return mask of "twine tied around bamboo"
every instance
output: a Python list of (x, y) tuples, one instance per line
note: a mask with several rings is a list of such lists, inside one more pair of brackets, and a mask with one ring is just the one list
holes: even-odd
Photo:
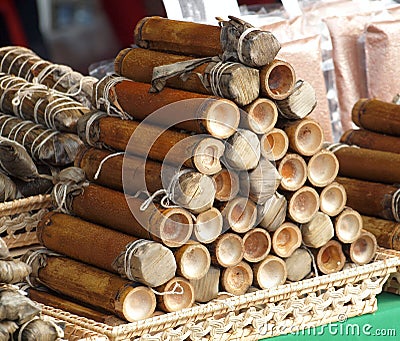
[(94, 112), (89, 114), (91, 115), (83, 116), (87, 119), (80, 121), (84, 123), (80, 128), (79, 123), (78, 125), (78, 130), (81, 130), (78, 134), (81, 139), (83, 139), (83, 142), (88, 145), (92, 147), (95, 147), (100, 148), (99, 143), (97, 143), (99, 132), (100, 134), (99, 129), (94, 126), (100, 118), (105, 117), (107, 117), (107, 113), (102, 111), (98, 111)]
[(313, 269), (315, 274), (315, 277), (319, 277), (319, 274), (317, 265), (314, 254), (311, 251), (306, 245), (302, 244), (301, 247), (303, 249), (308, 252), (311, 258), (312, 262)]
[(153, 243), (155, 242), (143, 239), (139, 239), (137, 240), (132, 242), (126, 245), (126, 249), (124, 252), (123, 264), (124, 272), (125, 276), (130, 280), (134, 281), (137, 279), (133, 276), (132, 272), (132, 268), (131, 265), (132, 257), (137, 253), (138, 249), (144, 245)]
[(170, 290), (168, 291), (160, 292), (152, 288), (149, 289), (154, 293), (154, 294), (159, 296), (172, 295), (182, 295), (184, 294), (184, 290), (182, 286), (178, 283), (180, 282), (175, 282), (174, 287)]
[(246, 38), (248, 34), (254, 31), (259, 31), (261, 30), (254, 27), (250, 27), (243, 31), (239, 38), (237, 46), (237, 54), (239, 59), (241, 63), (246, 64), (243, 57), (243, 42), (245, 38)]
[(349, 145), (342, 143), (334, 143), (330, 144), (328, 143), (329, 144), (324, 144), (324, 148), (327, 150), (332, 152), (335, 153), (340, 150), (347, 147), (355, 148), (359, 148), (358, 146), (354, 145)]
[(101, 170), (105, 162), (110, 159), (117, 156), (123, 155), (126, 153), (124, 152), (115, 152), (117, 153), (110, 154), (103, 158), (100, 162), (98, 168), (95, 173), (93, 179), (96, 180), (97, 180), (100, 175)]
[(400, 188), (393, 193), (392, 198), (391, 207), (392, 205), (392, 213), (395, 221), (400, 223)]

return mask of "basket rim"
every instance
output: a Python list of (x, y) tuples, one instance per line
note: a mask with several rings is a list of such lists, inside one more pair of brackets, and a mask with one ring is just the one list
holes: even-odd
[(36, 210), (44, 208), (49, 208), (52, 206), (51, 195), (49, 194), (40, 194), (37, 195), (5, 202), (0, 204), (0, 217), (8, 216), (25, 212), (33, 210)]
[(353, 278), (353, 282), (375, 276), (383, 276), (395, 271), (400, 264), (400, 252), (392, 250), (387, 250), (383, 248), (378, 248), (377, 255), (378, 260), (365, 265), (349, 268), (336, 273), (315, 277), (297, 282), (281, 285), (274, 289), (262, 290), (213, 302), (185, 309), (175, 312), (117, 326), (111, 326), (69, 313), (55, 308), (42, 305), (44, 313), (54, 317), (59, 318), (77, 325), (110, 337), (119, 337), (129, 332), (139, 333), (144, 330), (148, 330), (165, 324), (176, 323), (191, 320), (197, 316), (208, 315), (215, 313), (224, 313), (241, 309), (275, 297), (289, 296), (295, 294), (303, 294), (308, 292), (312, 292), (334, 286), (342, 286), (349, 282), (345, 280)]

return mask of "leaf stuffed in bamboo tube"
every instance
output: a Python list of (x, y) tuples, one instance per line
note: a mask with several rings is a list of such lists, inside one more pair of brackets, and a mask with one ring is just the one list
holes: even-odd
[(11, 339), (14, 334), (14, 332), (18, 329), (18, 325), (15, 322), (11, 321), (1, 321), (0, 324), (0, 340), (3, 341), (7, 341)]
[(359, 237), (363, 227), (363, 223), (361, 215), (357, 211), (353, 209), (348, 207), (343, 210), (335, 219), (334, 224), (335, 230), (335, 234), (340, 241), (344, 243), (352, 243)]
[(18, 260), (0, 260), (0, 283), (13, 284), (18, 283), (24, 280), (31, 272), (32, 268), (25, 263)]
[(299, 154), (289, 153), (277, 163), (277, 168), (281, 176), (280, 187), (284, 190), (291, 191), (295, 191), (302, 187), (305, 183), (307, 179), (307, 165), (304, 159)]
[(17, 189), (16, 185), (9, 177), (4, 174), (0, 172), (0, 202), (10, 201), (15, 199), (17, 195)]
[(14, 337), (18, 337), (18, 340), (35, 340), (52, 341), (56, 341), (64, 337), (65, 322), (57, 322), (50, 320), (46, 320), (39, 318), (35, 318), (37, 319), (33, 319), (22, 326), (14, 333)]
[(273, 128), (272, 130), (265, 134), (261, 136), (260, 141), (261, 151), (261, 155), (265, 158), (271, 161), (275, 161), (279, 160), (285, 156), (288, 150), (289, 146), (289, 140), (287, 134), (282, 130), (277, 128)]
[(347, 202), (347, 189), (342, 185), (340, 181), (338, 181), (339, 178), (337, 177), (335, 182), (333, 182), (322, 189), (319, 194), (320, 196), (320, 210), (325, 213), (332, 217), (338, 215), (344, 208)]
[(302, 233), (297, 225), (290, 222), (285, 222), (272, 234), (272, 250), (277, 256), (287, 258), (301, 245), (302, 241)]
[(234, 295), (241, 295), (245, 294), (251, 285), (253, 281), (253, 272), (251, 266), (243, 261), (232, 267), (225, 268), (222, 273), (221, 278), (221, 286), (225, 291)]
[(287, 275), (286, 265), (284, 261), (280, 258), (272, 255), (268, 255), (262, 262), (258, 263), (253, 266), (254, 277), (253, 281), (256, 286), (262, 289), (268, 289), (277, 287), (282, 284), (286, 281)]
[(275, 103), (269, 99), (263, 98), (259, 98), (244, 108), (244, 111), (241, 111), (241, 115), (240, 126), (243, 128), (248, 129), (252, 131), (257, 134), (265, 134), (273, 129), (277, 121), (278, 117), (278, 111)]

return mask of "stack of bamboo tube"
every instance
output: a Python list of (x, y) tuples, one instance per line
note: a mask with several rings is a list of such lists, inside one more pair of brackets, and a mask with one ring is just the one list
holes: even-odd
[[(40, 282), (75, 299), (106, 310), (126, 319), (130, 310), (139, 311), (135, 318), (143, 318), (146, 306), (136, 307), (133, 303), (123, 311), (119, 308), (102, 305), (94, 277), (87, 278), (78, 274), (89, 272), (90, 264), (107, 271), (109, 277), (113, 272), (150, 287), (157, 297), (157, 309), (170, 312), (189, 307), (196, 301), (203, 303), (229, 295), (240, 295), (252, 290), (273, 288), (288, 281), (299, 281), (307, 277), (341, 271), (348, 259), (357, 264), (366, 264), (375, 256), (376, 244), (372, 235), (363, 230), (359, 213), (346, 207), (346, 194), (343, 187), (335, 181), (339, 165), (334, 153), (322, 148), (324, 137), (320, 125), (307, 117), (315, 107), (315, 91), (305, 80), (297, 80), (292, 65), (275, 58), (280, 46), (270, 32), (257, 30), (238, 19), (232, 18), (218, 27), (158, 18), (144, 18), (135, 29), (136, 44), (141, 47), (121, 51), (114, 62), (117, 75), (105, 77), (94, 86), (93, 104), (99, 111), (85, 115), (78, 123), (79, 135), (87, 146), (75, 159), (75, 165), (85, 171), (88, 181), (68, 181), (58, 184), (53, 193), (55, 203), (65, 213), (51, 213), (43, 219), (38, 230), (39, 238), (44, 246), (74, 259), (74, 263), (66, 257), (53, 258), (37, 273)], [(163, 268), (155, 266), (161, 261), (144, 252), (157, 244), (159, 259), (165, 254)], [(125, 247), (132, 244), (135, 260), (127, 261)], [(176, 270), (166, 266), (171, 261), (166, 250), (173, 251)], [(107, 289), (106, 298), (122, 288), (118, 285)], [(42, 295), (42, 302), (48, 304), (53, 300)]]

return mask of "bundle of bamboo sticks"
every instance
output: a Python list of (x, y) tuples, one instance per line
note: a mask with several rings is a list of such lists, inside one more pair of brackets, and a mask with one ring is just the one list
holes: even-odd
[[(51, 213), (43, 219), (38, 230), (38, 236), (44, 246), (65, 256), (47, 262), (37, 276), (41, 283), (87, 305), (129, 320), (144, 318), (151, 310), (150, 293), (156, 294), (157, 310), (170, 313), (191, 306), (194, 301), (204, 303), (230, 295), (240, 295), (252, 290), (273, 288), (288, 281), (299, 281), (308, 277), (340, 271), (347, 261), (359, 264), (369, 263), (375, 255), (376, 243), (374, 236), (363, 230), (360, 215), (354, 210), (346, 207), (346, 193), (342, 185), (334, 181), (340, 165), (333, 152), (323, 148), (324, 136), (319, 123), (307, 117), (316, 105), (314, 89), (305, 80), (297, 80), (292, 66), (285, 61), (274, 59), (279, 48), (269, 32), (260, 31), (235, 18), (217, 27), (157, 18), (144, 18), (134, 30), (139, 47), (122, 51), (115, 60), (116, 75), (100, 80), (93, 88), (93, 105), (99, 110), (83, 116), (78, 123), (78, 133), (86, 145), (76, 158), (75, 165), (84, 171), (88, 181), (67, 181), (57, 184), (53, 194), (54, 201), (63, 213)], [(100, 301), (94, 279), (74, 274), (89, 273), (90, 266), (95, 266), (114, 278), (119, 274), (134, 282), (131, 286), (140, 287), (149, 303), (139, 307), (121, 300), (111, 306)], [(60, 300), (57, 305), (87, 316), (95, 314)], [(120, 280), (102, 295), (122, 297)], [(48, 304), (58, 299), (42, 294), (39, 299)], [(267, 49), (269, 56), (262, 64), (259, 58)], [(109, 318), (99, 312), (95, 318), (103, 322)], [(128, 257), (131, 247), (142, 249)], [(183, 54), (206, 57), (196, 60)], [(157, 249), (158, 258), (150, 253), (153, 247)], [(153, 290), (145, 294), (146, 285)], [(83, 286), (87, 290), (84, 295), (80, 291)], [(199, 37), (208, 37), (204, 43)]]

